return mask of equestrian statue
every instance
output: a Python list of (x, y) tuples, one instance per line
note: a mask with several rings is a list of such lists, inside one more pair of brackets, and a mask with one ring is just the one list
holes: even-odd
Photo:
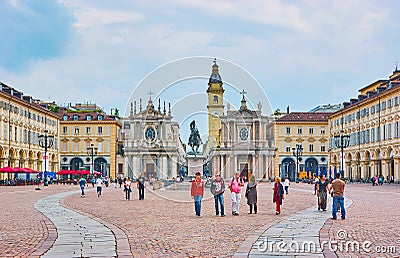
[(195, 123), (195, 120), (193, 120), (190, 124), (190, 130), (191, 132), (189, 138), (188, 144), (192, 149), (195, 155), (198, 153), (198, 149), (200, 145), (202, 142), (200, 135)]

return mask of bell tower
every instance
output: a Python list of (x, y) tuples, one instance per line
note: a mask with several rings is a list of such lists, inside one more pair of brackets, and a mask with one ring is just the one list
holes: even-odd
[(223, 100), (223, 96), (224, 90), (222, 86), (223, 84), (222, 79), (219, 73), (219, 67), (216, 62), (216, 59), (214, 59), (214, 63), (212, 67), (212, 71), (211, 75), (209, 79), (207, 92), (208, 96), (208, 103), (207, 107), (208, 113), (208, 118), (209, 142), (211, 145), (211, 147), (219, 147), (220, 145), (221, 121), (220, 116), (222, 116), (224, 109)]

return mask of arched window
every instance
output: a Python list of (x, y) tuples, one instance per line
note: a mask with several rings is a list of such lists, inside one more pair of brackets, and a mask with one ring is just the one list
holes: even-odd
[(218, 96), (216, 95), (214, 95), (213, 102), (214, 104), (218, 104)]
[(73, 170), (80, 170), (83, 166), (84, 163), (82, 159), (78, 157), (73, 158), (70, 162), (70, 169)]

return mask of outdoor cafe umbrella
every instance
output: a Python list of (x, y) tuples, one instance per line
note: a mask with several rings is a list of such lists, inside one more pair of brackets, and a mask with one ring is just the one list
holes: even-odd
[(38, 173), (38, 171), (28, 168), (17, 168), (18, 172), (27, 173)]
[(78, 175), (86, 175), (90, 174), (90, 170), (80, 170), (76, 171)]
[(18, 172), (18, 169), (9, 167), (2, 167), (4, 168), (0, 168), (0, 173), (14, 173)]
[(71, 175), (69, 174), (76, 175), (77, 173), (77, 171), (75, 170), (61, 170), (55, 173), (58, 175)]

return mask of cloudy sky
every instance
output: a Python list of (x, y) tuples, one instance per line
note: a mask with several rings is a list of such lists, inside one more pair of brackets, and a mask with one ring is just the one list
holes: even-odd
[[(305, 0), (301, 1), (261, 0), (232, 1), (226, 0), (213, 1), (207, 0), (196, 1), (186, 0), (157, 1), (107, 0), (2, 0), (0, 4), (2, 15), (0, 27), (1, 42), (0, 80), (36, 98), (55, 101), (62, 105), (69, 103), (88, 102), (96, 103), (108, 112), (114, 107), (124, 110), (129, 99), (149, 98), (132, 93), (147, 75), (167, 63), (194, 56), (211, 57), (199, 69), (199, 76), (209, 77), (213, 58), (230, 62), (241, 67), (255, 79), (264, 91), (272, 109), (285, 110), (289, 104), (291, 111), (307, 111), (318, 105), (340, 103), (356, 95), (359, 89), (379, 78), (386, 78), (392, 73), (396, 61), (400, 61), (400, 30), (399, 1), (372, 1), (367, 0), (329, 1)], [(207, 89), (207, 80), (194, 80), (190, 84), (202, 93)], [(236, 83), (228, 74), (221, 60), (220, 67), (222, 79), (231, 78), (231, 85)], [(246, 89), (251, 96), (252, 90), (241, 84), (236, 87)], [(238, 103), (241, 96), (235, 91)], [(156, 83), (164, 84), (161, 79)]]

